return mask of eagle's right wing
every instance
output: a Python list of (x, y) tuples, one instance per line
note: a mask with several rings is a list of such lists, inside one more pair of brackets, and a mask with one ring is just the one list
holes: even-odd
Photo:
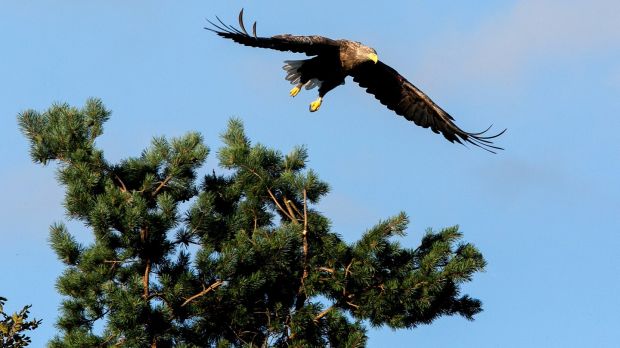
[(453, 118), (436, 104), (430, 98), (391, 67), (379, 61), (378, 63), (369, 62), (361, 65), (351, 72), (354, 81), (371, 94), (389, 109), (422, 127), (429, 128), (436, 133), (441, 133), (448, 141), (460, 143), (466, 142), (482, 148), (493, 153), (497, 150), (503, 149), (493, 144), (492, 140), (505, 132), (505, 130), (493, 135), (485, 135), (486, 131), (475, 133), (466, 132), (456, 125)]
[(320, 36), (295, 36), (290, 34), (278, 35), (271, 37), (257, 37), (256, 32), (256, 21), (252, 28), (252, 35), (249, 35), (243, 23), (243, 8), (239, 14), (239, 23), (240, 29), (224, 24), (218, 17), (219, 25), (209, 21), (214, 28), (205, 27), (205, 29), (215, 32), (219, 36), (230, 39), (236, 42), (247, 46), (273, 49), (281, 51), (290, 51), (298, 53), (304, 53), (309, 56), (316, 55), (330, 51), (339, 51), (339, 41)]

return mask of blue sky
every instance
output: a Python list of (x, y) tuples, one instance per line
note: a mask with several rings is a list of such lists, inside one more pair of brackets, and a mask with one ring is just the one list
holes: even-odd
[[(479, 1), (475, 4), (450, 1), (391, 1), (387, 7), (374, 2), (172, 1), (42, 1), (4, 0), (0, 5), (0, 153), (0, 235), (0, 295), (9, 298), (8, 310), (31, 302), (33, 315), (45, 322), (33, 335), (33, 347), (41, 346), (54, 335), (53, 325), (59, 301), (53, 282), (63, 269), (47, 245), (49, 224), (66, 220), (62, 206), (63, 191), (54, 180), (54, 168), (31, 164), (26, 141), (17, 129), (15, 115), (28, 108), (43, 110), (56, 101), (81, 106), (88, 97), (99, 97), (114, 113), (98, 143), (111, 161), (139, 154), (155, 135), (176, 136), (192, 130), (200, 131), (213, 151), (220, 147), (219, 135), (232, 115), (242, 119), (252, 140), (286, 151), (299, 143), (308, 146), (311, 166), (333, 189), (319, 207), (333, 221), (334, 229), (351, 241), (379, 220), (405, 210), (413, 220), (403, 244), (415, 248), (424, 230), (459, 224), (466, 240), (475, 243), (487, 258), (488, 268), (465, 287), (467, 293), (484, 301), (484, 311), (471, 323), (459, 317), (445, 318), (413, 330), (371, 329), (369, 346), (498, 347), (615, 347), (620, 337), (620, 256), (620, 146), (617, 141), (620, 121), (620, 2), (608, 0), (582, 1), (565, 0)], [(282, 33), (315, 34), (362, 41), (378, 50), (379, 58), (399, 71), (456, 118), (457, 124), (469, 131), (481, 130), (492, 124), (509, 130), (496, 142), (507, 149), (497, 155), (453, 144), (392, 114), (351, 81), (328, 94), (320, 111), (311, 115), (307, 110), (317, 91), (303, 91), (294, 99), (289, 97), (281, 61), (304, 56), (240, 46), (201, 29), (215, 15), (234, 25), (239, 8), (245, 7), (247, 20), (258, 20), (258, 34), (266, 36)], [(89, 232), (78, 223), (69, 221), (70, 231), (87, 241)], [(211, 152), (205, 172), (216, 166), (215, 151)]]

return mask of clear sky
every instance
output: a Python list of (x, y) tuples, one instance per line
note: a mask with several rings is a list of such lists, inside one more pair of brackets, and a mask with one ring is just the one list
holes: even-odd
[[(54, 166), (42, 167), (30, 162), (27, 143), (17, 128), (16, 114), (31, 107), (42, 111), (56, 101), (81, 106), (88, 97), (99, 97), (114, 113), (98, 143), (111, 161), (139, 154), (155, 135), (176, 136), (192, 130), (200, 131), (213, 151), (220, 145), (219, 135), (232, 115), (242, 119), (252, 140), (286, 151), (298, 143), (308, 146), (311, 166), (333, 189), (319, 207), (333, 221), (334, 229), (350, 241), (380, 220), (405, 210), (413, 220), (403, 244), (414, 248), (427, 227), (439, 228), (459, 224), (466, 240), (475, 244), (487, 258), (488, 268), (465, 287), (466, 293), (484, 301), (484, 311), (471, 323), (460, 317), (443, 318), (413, 330), (371, 329), (369, 347), (617, 347), (620, 340), (620, 144), (620, 1), (531, 0), (459, 2), (443, 0), (428, 1), (358, 1), (94, 1), (53, 1), (1, 0), (0, 7), (0, 267), (0, 295), (9, 298), (8, 311), (31, 302), (33, 315), (45, 321), (33, 336), (33, 347), (41, 347), (55, 332), (53, 325), (60, 299), (53, 285), (62, 268), (46, 242), (50, 223), (67, 220), (62, 209), (63, 190), (55, 181)], [(239, 8), (245, 7), (247, 21), (258, 20), (258, 35), (315, 34), (361, 41), (377, 49), (379, 58), (399, 71), (456, 118), (457, 123), (468, 131), (509, 128), (496, 142), (507, 149), (496, 155), (454, 144), (391, 113), (351, 81), (328, 94), (319, 113), (308, 113), (308, 103), (316, 97), (316, 91), (303, 91), (293, 100), (281, 69), (283, 60), (304, 58), (295, 54), (244, 47), (201, 29), (215, 14), (234, 25)], [(69, 222), (71, 231), (86, 241), (90, 232), (75, 222)], [(205, 171), (218, 165), (212, 150)]]

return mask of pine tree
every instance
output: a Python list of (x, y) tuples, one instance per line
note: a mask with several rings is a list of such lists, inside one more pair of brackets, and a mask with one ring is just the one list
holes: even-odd
[(27, 331), (34, 330), (41, 324), (42, 320), (28, 320), (29, 315), (30, 305), (24, 306), (21, 310), (10, 315), (4, 311), (4, 306), (7, 300), (6, 298), (0, 296), (0, 347), (7, 348), (19, 348), (28, 346), (32, 340), (23, 332)]
[[(225, 145), (218, 152), (219, 161), (226, 174), (213, 173), (197, 179), (197, 171), (204, 163), (209, 152), (198, 132), (172, 139), (156, 138), (140, 156), (109, 164), (95, 142), (110, 114), (99, 100), (91, 99), (80, 109), (63, 104), (55, 105), (45, 112), (25, 111), (18, 116), (19, 125), (31, 144), (31, 157), (36, 163), (58, 162), (58, 179), (66, 188), (65, 205), (68, 216), (83, 222), (94, 234), (94, 243), (80, 245), (63, 224), (51, 225), (50, 244), (67, 269), (57, 280), (57, 289), (64, 297), (57, 324), (60, 334), (51, 341), (51, 347), (113, 346), (140, 347), (227, 347), (231, 346), (266, 347), (360, 347), (366, 345), (365, 325), (411, 328), (428, 323), (443, 315), (460, 315), (471, 320), (481, 309), (481, 302), (460, 293), (460, 286), (486, 265), (481, 253), (472, 245), (462, 242), (457, 227), (427, 232), (416, 249), (402, 247), (395, 238), (404, 235), (408, 220), (403, 212), (363, 232), (357, 242), (349, 244), (331, 229), (329, 220), (313, 207), (328, 191), (328, 185), (306, 166), (308, 152), (300, 146), (285, 154), (249, 141), (239, 120), (231, 120), (222, 138)], [(94, 323), (102, 323), (102, 330), (94, 330)]]

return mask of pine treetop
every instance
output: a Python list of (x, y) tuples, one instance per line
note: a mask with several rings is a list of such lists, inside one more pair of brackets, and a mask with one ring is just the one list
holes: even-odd
[[(197, 132), (173, 139), (156, 138), (141, 155), (110, 164), (95, 143), (110, 115), (100, 100), (90, 99), (82, 109), (59, 104), (42, 113), (30, 110), (18, 115), (21, 130), (31, 142), (31, 158), (38, 163), (59, 162), (58, 179), (66, 188), (65, 205), (69, 216), (82, 221), (93, 231), (94, 243), (81, 246), (63, 224), (51, 225), (50, 244), (66, 267), (56, 286), (65, 299), (57, 322), (60, 333), (51, 343), (51, 347), (124, 345), (134, 347), (320, 346), (355, 347), (366, 345), (365, 325), (413, 328), (444, 315), (460, 315), (471, 320), (481, 309), (481, 302), (460, 293), (460, 286), (486, 265), (482, 255), (473, 245), (463, 242), (457, 227), (427, 232), (417, 249), (402, 247), (396, 239), (404, 234), (409, 220), (403, 212), (361, 233), (359, 241), (347, 244), (331, 228), (329, 220), (314, 207), (330, 189), (313, 170), (306, 168), (308, 153), (304, 147), (296, 147), (286, 155), (259, 144), (251, 144), (240, 120), (232, 119), (222, 137), (225, 145), (216, 153), (221, 167), (228, 170), (228, 175), (210, 174), (198, 180), (197, 171), (205, 163), (209, 150)], [(103, 322), (103, 332), (93, 330), (95, 322)], [(190, 201), (188, 209), (181, 211), (182, 203)]]

